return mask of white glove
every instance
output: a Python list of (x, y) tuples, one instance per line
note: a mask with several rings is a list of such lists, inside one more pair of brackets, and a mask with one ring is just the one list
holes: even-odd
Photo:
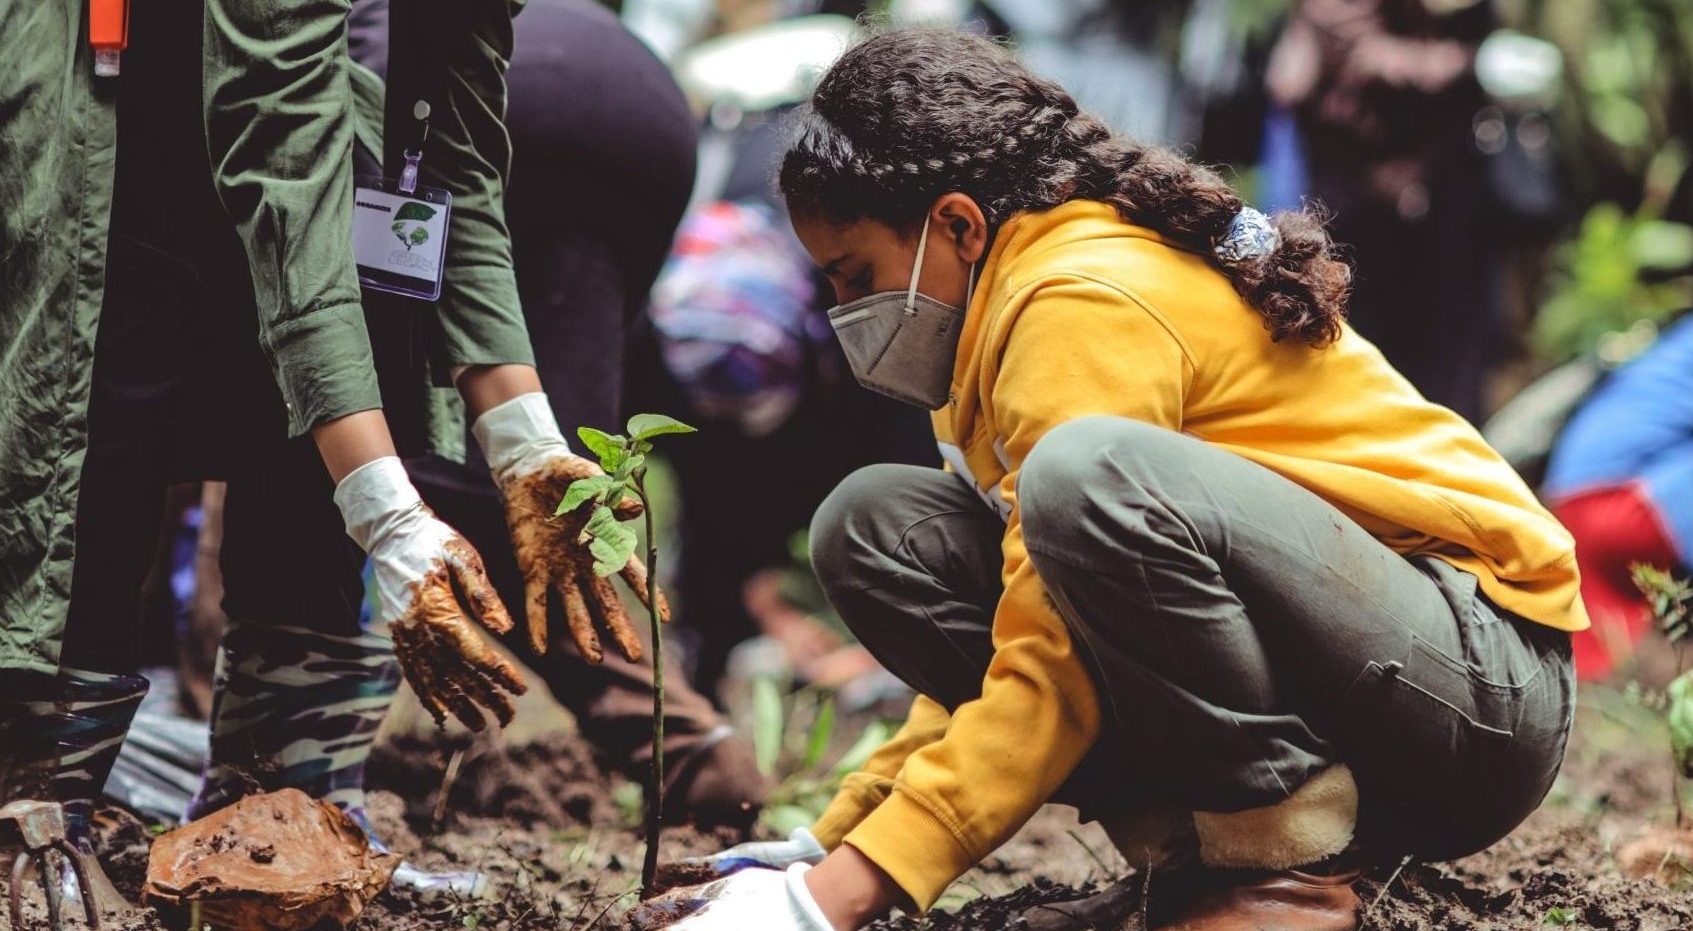
[(461, 535), (436, 517), (423, 503), (398, 458), (385, 456), (364, 465), (344, 477), (333, 493), (350, 537), (366, 551), (372, 561), (376, 619), (387, 624), (399, 663), (421, 702), (440, 725), (448, 711), (474, 731), (485, 724), (478, 705), (494, 712), (502, 724), (509, 723), (515, 709), (506, 693), (521, 694), (526, 688), (518, 672), (489, 646), (468, 618), (472, 616), (494, 632), (509, 631), (513, 623), (488, 578), (479, 554)]
[(794, 829), (786, 840), (746, 842), (709, 856), (691, 857), (660, 865), (655, 878), (655, 886), (660, 890), (674, 889), (703, 884), (751, 868), (783, 870), (795, 864), (817, 865), (824, 859), (826, 852), (811, 832), (803, 827)]
[[(544, 654), (548, 648), (547, 605), (550, 589), (561, 598), (568, 627), (583, 658), (598, 664), (604, 656), (588, 602), (594, 601), (609, 633), (630, 662), (640, 659), (643, 643), (611, 581), (593, 573), (594, 558), (580, 536), (589, 515), (588, 505), (570, 514), (555, 516), (556, 509), (573, 481), (602, 473), (597, 464), (570, 452), (543, 392), (521, 395), (487, 410), (476, 421), (472, 429), (500, 488), (517, 563), (525, 581), (527, 626), (534, 651)], [(648, 596), (645, 563), (633, 556), (621, 574), (644, 605)], [(631, 498), (616, 508), (618, 518), (627, 520), (642, 513)], [(668, 614), (661, 594), (660, 614)]]
[(545, 393), (531, 392), (511, 399), (489, 409), (475, 420), (472, 430), (497, 483), (502, 485), (515, 478), (540, 471), (550, 460), (575, 456), (561, 432)]
[(784, 870), (748, 869), (702, 887), (675, 891), (639, 904), (629, 915), (629, 925), (635, 931), (653, 931), (664, 928), (683, 931), (835, 931), (806, 886), (805, 875), (813, 867), (799, 862)]

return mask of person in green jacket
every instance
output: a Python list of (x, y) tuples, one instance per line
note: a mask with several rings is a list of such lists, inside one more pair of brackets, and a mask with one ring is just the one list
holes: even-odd
[[(633, 659), (640, 646), (616, 593), (593, 578), (578, 519), (550, 520), (565, 486), (596, 469), (568, 447), (541, 390), (518, 300), (502, 200), (510, 149), (502, 120), (514, 5), (503, 0), (406, 7), (416, 18), (394, 51), (391, 98), (429, 124), (397, 135), (423, 141), (420, 182), (451, 190), (454, 200), (440, 304), (363, 301), (349, 244), (357, 87), (345, 40), (348, 4), (339, 0), (207, 0), (203, 22), (204, 132), (223, 229), (235, 228), (240, 268), (213, 272), (242, 285), (218, 291), (229, 305), (202, 309), (209, 329), (230, 330), (250, 297), (259, 347), (273, 378), (251, 393), (211, 383), (243, 407), (214, 420), (187, 418), (202, 446), (218, 448), (231, 481), (225, 561), (229, 632), (214, 717), (212, 768), (289, 736), (251, 725), (287, 714), (274, 697), (311, 694), (343, 731), (311, 735), (322, 751), (310, 789), (325, 797), (352, 791), (332, 752), (351, 735), (374, 727), (393, 687), (383, 645), (358, 626), (364, 556), (372, 563), (374, 613), (426, 710), (480, 730), (485, 711), (506, 722), (523, 680), (484, 640), (477, 624), (502, 633), (513, 626), (473, 547), (425, 506), (397, 457), (406, 448), (461, 454), (465, 414), (501, 491), (523, 575), (552, 582), (529, 598), (530, 625), (544, 625), (549, 593), (575, 618), (594, 616)], [(114, 183), (142, 191), (158, 180), (124, 175), (116, 150), (118, 105), (145, 113), (153, 86), (95, 77), (79, 2), (56, 0), (0, 10), (0, 55), (20, 65), (0, 77), (0, 105), (17, 117), (0, 123), (0, 250), (6, 270), (0, 293), (0, 613), (1, 799), (48, 796), (66, 803), (73, 839), (86, 846), (86, 816), (146, 683), (77, 667), (97, 629), (66, 632), (80, 473), (85, 456), (97, 323), (102, 347), (180, 322), (168, 276), (134, 231), (194, 225), (193, 187), (177, 204), (113, 198)], [(343, 530), (352, 541), (311, 551), (276, 551), (263, 534), (326, 526)], [(592, 626), (571, 625), (583, 657), (601, 655)], [(643, 593), (642, 565), (632, 560), (624, 575)], [(234, 372), (243, 360), (218, 360), (200, 368)], [(99, 366), (124, 365), (124, 350), (113, 348)], [(62, 716), (40, 714), (43, 702), (71, 710)], [(402, 415), (392, 430), (385, 399)]]

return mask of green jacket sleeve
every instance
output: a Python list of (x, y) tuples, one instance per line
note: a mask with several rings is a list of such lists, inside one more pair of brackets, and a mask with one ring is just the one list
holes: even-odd
[(325, 421), (381, 406), (350, 244), (353, 122), (346, 33), (347, 0), (205, 0), (204, 93), (208, 147), (219, 194), (246, 247), (258, 308), (260, 339), (288, 407), (290, 435), (298, 435)]
[[(419, 180), (450, 191), (454, 199), (438, 317), (445, 361), (452, 366), (534, 362), (517, 288), (510, 237), (504, 211), (505, 187), (510, 168), (511, 144), (504, 122), (507, 102), (506, 72), (513, 48), (512, 17), (521, 4), (512, 0), (450, 0), (439, 3), (394, 4), (390, 9), (392, 43), (389, 66), (389, 93), (401, 96), (390, 103), (389, 115), (412, 112), (409, 88), (430, 87), (440, 97), (430, 101), (429, 132)], [(442, 65), (446, 68), (445, 82), (430, 80), (419, 72)], [(407, 40), (422, 33), (430, 39), (422, 49)], [(430, 17), (421, 24), (401, 21), (406, 16)]]

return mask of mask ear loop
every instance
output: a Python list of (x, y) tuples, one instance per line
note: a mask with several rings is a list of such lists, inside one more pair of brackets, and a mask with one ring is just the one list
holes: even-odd
[(929, 218), (926, 213), (920, 236), (919, 243), (909, 285), (905, 308), (905, 314), (910, 315), (915, 315), (916, 309), (915, 302), (920, 274), (926, 250), (927, 232), (929, 225)]

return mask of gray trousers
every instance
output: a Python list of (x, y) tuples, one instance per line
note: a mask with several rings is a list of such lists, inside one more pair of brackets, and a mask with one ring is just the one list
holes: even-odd
[[(1503, 837), (1539, 805), (1558, 771), (1573, 719), (1574, 681), (1568, 635), (1508, 614), (1480, 594), (1475, 577), (1433, 558), (1399, 556), (1321, 498), (1265, 468), (1184, 435), (1126, 419), (1096, 416), (1065, 423), (1045, 436), (1024, 463), (1017, 490), (1026, 545), (1046, 589), (1085, 658), (1100, 700), (1104, 732), (1057, 799), (1098, 814), (1151, 799), (1221, 813), (1275, 804), (1334, 762), (1349, 763), (1360, 790), (1359, 840), (1372, 856), (1447, 859), (1480, 850)], [(990, 625), (1001, 591), (1003, 524), (959, 476), (920, 467), (881, 465), (855, 472), (821, 506), (812, 527), (812, 556), (829, 600), (873, 655), (912, 687), (952, 709), (977, 697), (993, 650)]]

